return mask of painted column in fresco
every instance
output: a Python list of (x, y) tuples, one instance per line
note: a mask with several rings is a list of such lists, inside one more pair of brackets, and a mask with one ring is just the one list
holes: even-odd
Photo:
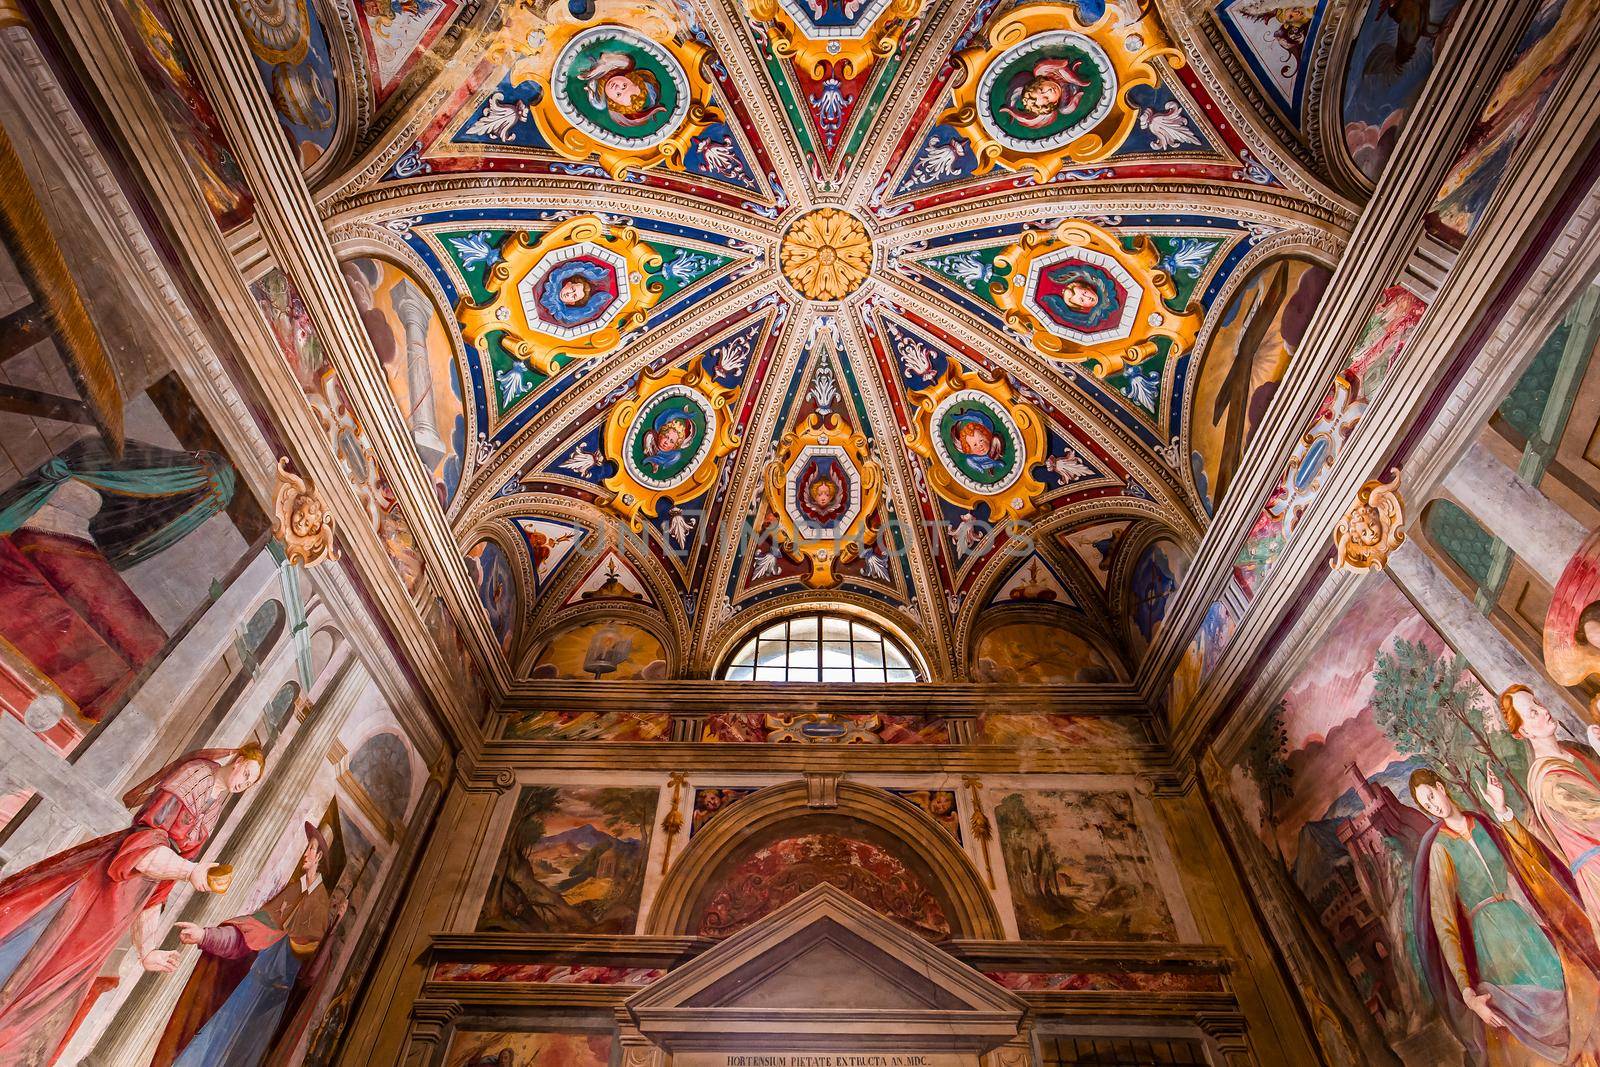
[[(230, 832), (219, 855), (235, 868), (234, 892), (209, 896), (196, 904), (193, 897), (172, 907), (171, 915), (202, 926), (214, 926), (240, 911), (247, 901), (241, 898), (257, 884), (273, 850), (296, 814), (341, 727), (372, 683), (365, 670), (353, 662), (275, 761), (270, 755), (267, 770), (254, 802)], [(174, 975), (159, 982), (140, 983), (97, 1042), (89, 1042), (105, 1063), (148, 1063), (150, 1049), (163, 1031), (199, 954), (178, 944), (175, 933), (170, 931), (163, 936), (162, 947), (181, 947), (185, 957)], [(79, 1032), (93, 1036), (99, 1029), (92, 1013)], [(68, 1054), (89, 1052), (76, 1041), (68, 1047)]]
[(1506, 543), (1513, 553), (1553, 588), (1565, 567), (1588, 535), (1583, 525), (1550, 499), (1520, 479), (1515, 472), (1479, 443), (1473, 444), (1444, 479), (1444, 487), (1486, 530)]
[(392, 297), (393, 305), (405, 328), (406, 340), (406, 368), (411, 402), (406, 417), (413, 440), (427, 468), (435, 467), (447, 451), (436, 424), (428, 334), (433, 312), (428, 300), (411, 282), (403, 280), (394, 287)]
[(1414, 539), (1407, 539), (1390, 554), (1385, 566), (1389, 574), (1445, 639), (1466, 659), (1485, 686), (1495, 695), (1517, 682), (1529, 686), (1542, 703), (1561, 719), (1577, 738), (1583, 736), (1586, 725), (1569, 693), (1549, 681), (1540, 668), (1529, 663), (1488, 618), (1479, 612), (1473, 602), (1430, 560)]

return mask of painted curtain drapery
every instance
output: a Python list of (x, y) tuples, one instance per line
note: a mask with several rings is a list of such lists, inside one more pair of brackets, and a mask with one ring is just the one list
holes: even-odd
[(94, 979), (113, 950), (145, 909), (161, 907), (173, 883), (145, 878), (135, 868), (152, 849), (168, 848), (187, 861), (196, 858), (212, 833), (229, 791), (217, 781), (221, 766), (206, 753), (206, 758), (188, 758), (166, 769), (146, 795), (144, 785), (129, 794), (125, 802), (140, 805), (131, 827), (87, 842), (0, 881), (0, 957), (17, 961), (0, 988), (0, 1063), (52, 1063)]
[[(118, 459), (99, 440), (87, 439), (73, 444), (0, 496), (0, 635), (54, 682), (89, 722), (101, 719), (167, 643), (168, 635), (118, 573), (164, 552), (228, 505), (235, 490), (235, 473), (224, 458), (209, 452), (188, 453), (130, 443)], [(99, 503), (80, 526), (39, 523), (41, 512), (71, 484), (98, 496)]]

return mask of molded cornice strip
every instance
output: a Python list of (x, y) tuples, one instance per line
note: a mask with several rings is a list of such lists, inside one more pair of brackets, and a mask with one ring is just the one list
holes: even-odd
[(680, 771), (700, 775), (727, 775), (750, 771), (754, 749), (759, 749), (761, 770), (766, 774), (807, 773), (936, 775), (941, 774), (1134, 774), (1149, 780), (1152, 795), (1167, 796), (1163, 784), (1176, 774), (1161, 745), (1155, 744), (1117, 749), (1070, 748), (1037, 750), (989, 746), (851, 745), (762, 745), (665, 742), (629, 743), (487, 742), (473, 767), (474, 778), (501, 772), (537, 776), (560, 770)]
[[(1417, 455), (1422, 464), (1416, 479), (1407, 478), (1406, 495), (1420, 505), (1499, 400), (1519, 359), (1507, 362), (1505, 353), (1482, 352), (1485, 341), (1497, 332), (1491, 320), (1509, 301), (1504, 292), (1527, 286), (1531, 260), (1545, 253), (1547, 220), (1571, 194), (1565, 179), (1582, 173), (1600, 134), (1600, 98), (1591, 89), (1600, 72), (1599, 25), (1579, 48), (1560, 90), (1552, 97), (1540, 122), (1525, 138), (1523, 150), (1503, 179), (1498, 194), (1447, 283), (1432, 302), (1408, 345), (1405, 373), (1392, 376), (1375, 397), (1314, 504), (1301, 519), (1299, 533), (1284, 550), (1188, 720), (1179, 725), (1175, 743), (1182, 752), (1197, 742), (1229, 687), (1246, 679), (1263, 643), (1282, 630), (1282, 618), (1303, 595), (1328, 553), (1327, 534), (1346, 510), (1359, 485), (1391, 460)], [(1463, 373), (1463, 362), (1499, 358), (1501, 389), (1475, 388), (1475, 404), (1449, 404), (1434, 427), (1416, 432), (1418, 422), (1427, 418), (1434, 393), (1448, 376)], [(1542, 286), (1532, 286), (1536, 297), (1553, 305), (1550, 315), (1561, 315), (1565, 305)], [(1573, 222), (1586, 231), (1595, 208), (1593, 194)], [(1525, 346), (1538, 346), (1543, 332), (1526, 335)], [(1302, 632), (1294, 643), (1304, 649), (1311, 636)], [(1426, 453), (1415, 446), (1423, 440), (1431, 441)], [(1319, 621), (1331, 621), (1331, 613), (1323, 611)], [(1566, 268), (1569, 290), (1575, 276)]]
[[(1546, 215), (1559, 190), (1544, 198), (1526, 196), (1540, 173), (1574, 174), (1600, 131), (1600, 112), (1588, 87), (1599, 68), (1592, 55), (1551, 104), (1545, 123), (1530, 134), (1531, 149), (1508, 174), (1502, 186), (1510, 219), (1491, 218), (1461, 260), (1458, 278), (1482, 277), (1484, 286), (1510, 281), (1521, 289), (1504, 307), (1500, 301), (1478, 316), (1455, 312), (1455, 290), (1445, 293), (1411, 342), (1419, 351), (1454, 355), (1453, 364), (1471, 361), (1441, 400), (1425, 394), (1413, 400), (1414, 411), (1437, 405), (1438, 413), (1430, 425), (1418, 429), (1415, 417), (1390, 416), (1411, 431), (1403, 457), (1405, 494), (1417, 514), (1462, 452), (1474, 440), (1530, 358), (1565, 314), (1572, 297), (1589, 285), (1600, 264), (1600, 187), (1587, 190), (1546, 250), (1518, 240), (1520, 230)], [(1217, 733), (1216, 750), (1226, 755), (1234, 751), (1254, 725), (1261, 710), (1274, 701), (1301, 662), (1360, 590), (1362, 576), (1330, 572), (1290, 606), (1305, 622), (1263, 657), (1261, 649), (1286, 627), (1263, 616), (1261, 633), (1240, 631), (1193, 706), (1196, 722), (1208, 719), (1225, 700), (1234, 709)], [(1345, 505), (1369, 469), (1355, 465), (1342, 478), (1343, 496), (1330, 487), (1331, 499)], [(1329, 508), (1310, 568), (1314, 579), (1327, 545), (1325, 531), (1343, 509)], [(1471, 337), (1486, 335), (1479, 346), (1459, 343), (1475, 324)], [(1543, 261), (1532, 267), (1526, 261), (1543, 253)], [(1231, 688), (1246, 688), (1228, 701)], [(1390, 448), (1402, 444), (1388, 433)], [(1563, 105), (1578, 102), (1580, 114)]]
[[(197, 47), (190, 49), (203, 83), (210, 89), (243, 171), (256, 197), (257, 220), (276, 261), (300, 293), (316, 333), (342, 381), (359, 421), (368, 429), (381, 467), (396, 490), (399, 504), (416, 535), (417, 548), (458, 621), (471, 634), (486, 675), (502, 690), (509, 680), (502, 660), (485, 652), (495, 644), (486, 617), (480, 610), (462, 557), (442, 549), (455, 544), (415, 453), (402, 443), (408, 439), (398, 407), (392, 403), (381, 368), (294, 155), (278, 123), (242, 31), (227, 5), (195, 0), (175, 0), (173, 11)], [(459, 713), (450, 724), (459, 744), (474, 743), (478, 725)]]
[[(1344, 367), (1383, 290), (1403, 274), (1418, 247), (1424, 217), (1495, 82), (1481, 73), (1504, 68), (1520, 35), (1506, 30), (1526, 24), (1534, 6), (1532, 0), (1515, 0), (1494, 6), (1480, 0), (1463, 6), (1420, 100), (1413, 108), (1398, 145), (1368, 207), (1355, 228), (1294, 364), (1289, 368), (1251, 447), (1256, 462), (1241, 466), (1189, 568), (1188, 577), (1169, 609), (1167, 619), (1137, 676), (1141, 686), (1154, 702), (1214, 599), (1221, 593), (1242, 542), (1285, 468), (1289, 454), (1325, 394), (1331, 379)], [(1272, 581), (1285, 582), (1289, 573), (1280, 559)], [(1322, 497), (1335, 496), (1342, 511), (1347, 501), (1327, 488)], [(1367, 432), (1384, 422), (1369, 414)], [(1412, 350), (1421, 349), (1421, 338), (1413, 338)], [(1253, 615), (1260, 616), (1261, 593)]]
[(691, 714), (777, 709), (788, 715), (808, 712), (961, 715), (1008, 711), (1047, 714), (1094, 715), (1099, 714), (1148, 715), (1150, 710), (1133, 686), (1105, 684), (1048, 685), (908, 684), (904, 685), (740, 682), (699, 680), (594, 682), (589, 681), (523, 680), (513, 684), (501, 711), (509, 716), (545, 711), (614, 711)]
[[(462, 695), (450, 685), (444, 662), (392, 570), (386, 554), (283, 358), (235, 264), (164, 118), (129, 55), (114, 21), (96, 0), (62, 0), (51, 9), (54, 27), (80, 67), (81, 87), (92, 95), (139, 177), (169, 236), (168, 249), (186, 276), (182, 296), (174, 292), (165, 302), (190, 343), (171, 354), (176, 369), (260, 501), (270, 500), (277, 453), (287, 451), (316, 483), (338, 526), (347, 567), (360, 577), (355, 583), (341, 567), (323, 567), (315, 577), (341, 626), (371, 662), (371, 673), (403, 724), (434, 759), (443, 740), (434, 719), (468, 718)], [(233, 367), (255, 391), (254, 397), (239, 398), (218, 353), (229, 353)], [(433, 709), (422, 708), (406, 677), (415, 681)], [(373, 608), (389, 629), (386, 635), (373, 626)], [(200, 311), (198, 324), (180, 304)], [(273, 134), (281, 144), (283, 136), (274, 123)]]

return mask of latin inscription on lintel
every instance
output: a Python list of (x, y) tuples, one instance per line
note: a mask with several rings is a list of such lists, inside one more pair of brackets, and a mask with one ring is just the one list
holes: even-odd
[(680, 1053), (674, 1057), (676, 1067), (973, 1067), (977, 1061), (975, 1056), (945, 1053), (834, 1053), (818, 1052), (768, 1053), (741, 1051), (722, 1053)]

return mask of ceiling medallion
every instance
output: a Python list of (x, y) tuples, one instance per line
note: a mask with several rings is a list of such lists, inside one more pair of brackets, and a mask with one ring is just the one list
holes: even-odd
[(1176, 311), (1168, 303), (1178, 292), (1171, 276), (1159, 266), (1161, 255), (1147, 235), (1133, 237), (1131, 250), (1116, 236), (1082, 220), (1067, 220), (1050, 232), (1030, 231), (994, 260), (997, 271), (1009, 270), (1009, 278), (992, 283), (997, 304), (1003, 309), (1008, 326), (1031, 339), (1033, 346), (1047, 357), (1073, 362), (1093, 361), (1095, 377), (1112, 375), (1155, 354), (1164, 337), (1175, 354), (1192, 346), (1203, 316), (1198, 304)]
[(965, 374), (952, 360), (944, 377), (931, 387), (912, 395), (917, 407), (909, 448), (926, 460), (928, 486), (943, 500), (969, 511), (986, 504), (991, 524), (1006, 518), (1020, 519), (1032, 513), (1045, 486), (1031, 474), (1033, 466), (1044, 462), (1047, 440), (1043, 417), (1035, 407), (1019, 400), (1008, 383)]
[(848, 79), (878, 58), (893, 56), (910, 23), (923, 8), (923, 0), (749, 0), (748, 16), (765, 26), (773, 54), (781, 58), (789, 58), (818, 78), (826, 75), (830, 66), (835, 76)]
[(1075, 6), (1035, 3), (1016, 8), (989, 27), (987, 43), (965, 50), (955, 57), (961, 71), (952, 106), (939, 121), (958, 130), (975, 147), (976, 174), (985, 174), (1000, 162), (1012, 169), (1032, 168), (1041, 182), (1051, 180), (1065, 165), (1081, 166), (1105, 159), (1123, 145), (1137, 121), (1139, 109), (1126, 98), (1133, 87), (1157, 85), (1159, 77), (1153, 61), (1161, 57), (1173, 66), (1183, 65), (1182, 55), (1166, 42), (1153, 14), (1122, 24), (1118, 7), (1108, 5), (1104, 15), (1091, 25), (1080, 22)]
[(783, 436), (766, 472), (766, 497), (778, 525), (775, 540), (789, 558), (812, 566), (808, 584), (817, 588), (833, 586), (840, 580), (836, 567), (855, 558), (876, 540), (882, 467), (871, 457), (867, 440), (836, 413), (813, 412), (800, 428)]
[(830, 206), (818, 208), (801, 215), (791, 224), (780, 243), (779, 256), (783, 275), (797, 292), (810, 301), (838, 302), (856, 291), (870, 274), (873, 254), (870, 236), (865, 226), (857, 217), (842, 209)]
[(705, 372), (700, 358), (688, 365), (667, 369), (653, 376), (646, 370), (632, 395), (618, 402), (609, 414), (604, 435), (605, 454), (618, 468), (603, 484), (615, 494), (612, 504), (636, 530), (643, 528), (643, 518), (655, 516), (663, 499), (678, 505), (702, 495), (719, 476), (718, 460), (738, 446), (731, 406), (739, 390), (722, 385)]
[(523, 230), (507, 236), (500, 249), (501, 259), (486, 273), (484, 284), (492, 299), (481, 306), (464, 297), (455, 311), (467, 341), (486, 352), (490, 336), (499, 333), (506, 352), (547, 376), (554, 373), (557, 356), (579, 357), (600, 355), (617, 347), (626, 333), (644, 325), (648, 311), (664, 289), (661, 258), (628, 227), (610, 227), (592, 214), (567, 221), (537, 239)]
[(711, 85), (705, 71), (709, 48), (682, 35), (673, 17), (652, 3), (638, 1), (605, 8), (605, 22), (590, 25), (574, 19), (561, 3), (535, 21), (529, 8), (515, 7), (493, 57), (511, 62), (510, 81), (514, 84), (532, 82), (545, 89), (531, 105), (531, 114), (542, 135), (557, 152), (577, 162), (597, 156), (602, 167), (616, 179), (629, 170), (682, 159), (693, 139), (722, 117), (710, 104)]

